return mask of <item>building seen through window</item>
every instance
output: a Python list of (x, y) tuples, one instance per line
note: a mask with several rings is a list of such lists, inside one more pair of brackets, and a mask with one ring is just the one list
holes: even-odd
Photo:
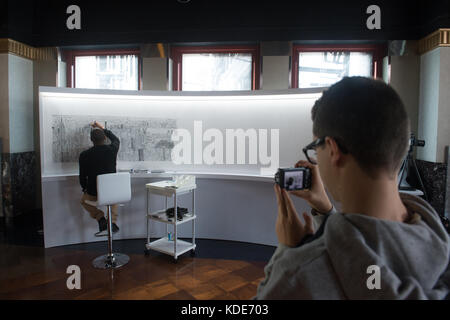
[(190, 53), (182, 55), (182, 85), (183, 91), (220, 91), (243, 90), (252, 90), (252, 53)]
[(138, 55), (100, 55), (98, 56), (75, 56), (75, 88), (104, 89), (133, 90), (139, 90), (139, 71)]
[(298, 88), (328, 87), (337, 82), (346, 76), (358, 76), (371, 77), (373, 74), (373, 54), (364, 52), (302, 52), (298, 53)]

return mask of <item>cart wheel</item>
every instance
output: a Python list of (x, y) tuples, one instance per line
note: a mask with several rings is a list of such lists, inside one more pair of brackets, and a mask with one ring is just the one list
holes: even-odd
[(178, 263), (178, 259), (176, 258), (174, 258), (174, 263), (177, 264)]
[(195, 256), (195, 249), (191, 249), (190, 251), (190, 255), (193, 256)]
[(144, 253), (146, 257), (147, 256), (150, 254), (150, 250), (148, 249), (144, 249)]

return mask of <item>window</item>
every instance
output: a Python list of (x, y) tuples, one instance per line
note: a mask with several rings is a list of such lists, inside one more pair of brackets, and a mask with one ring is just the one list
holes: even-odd
[(328, 87), (337, 82), (346, 76), (357, 76), (372, 77), (376, 78), (381, 77), (381, 70), (382, 66), (380, 53), (382, 48), (366, 45), (362, 46), (332, 47), (334, 46), (324, 47), (316, 47), (294, 46), (293, 55), (292, 88), (305, 88)]
[(71, 51), (66, 54), (67, 58), (68, 74), (68, 86), (78, 88), (103, 89), (130, 90), (140, 90), (140, 63), (138, 50), (115, 50), (113, 51)]
[(171, 55), (173, 62), (173, 90), (194, 91), (222, 91), (245, 90), (255, 90), (259, 88), (259, 51), (257, 47), (234, 46), (236, 47), (173, 47), (171, 51)]

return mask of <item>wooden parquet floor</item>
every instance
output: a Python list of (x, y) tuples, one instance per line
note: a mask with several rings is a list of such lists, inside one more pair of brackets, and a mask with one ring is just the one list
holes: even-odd
[[(92, 265), (92, 260), (103, 252), (82, 251), (59, 248), (46, 249), (38, 247), (30, 247), (6, 245), (0, 245), (0, 299), (122, 299), (144, 300), (153, 299), (163, 299), (176, 300), (180, 299), (199, 300), (231, 300), (250, 299), (255, 295), (258, 284), (263, 279), (265, 262), (254, 262), (230, 260), (195, 258), (188, 255), (179, 256), (177, 264), (173, 262), (173, 258), (165, 255), (154, 255), (134, 254), (130, 255), (130, 261), (126, 266), (112, 271), (95, 269)], [(68, 265), (78, 265), (81, 270), (81, 290), (69, 290), (65, 284), (70, 274), (66, 273)]]

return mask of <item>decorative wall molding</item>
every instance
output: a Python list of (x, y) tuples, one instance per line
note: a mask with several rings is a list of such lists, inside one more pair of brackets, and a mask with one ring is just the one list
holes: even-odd
[(17, 41), (7, 38), (0, 38), (0, 53), (8, 53), (16, 55), (27, 59), (34, 60), (57, 60), (58, 55), (57, 54), (57, 47), (48, 47), (38, 48), (32, 47)]
[(434, 49), (438, 47), (449, 47), (450, 45), (450, 29), (438, 29), (438, 30), (432, 33), (419, 41), (418, 46), (418, 52), (419, 54), (423, 54)]

